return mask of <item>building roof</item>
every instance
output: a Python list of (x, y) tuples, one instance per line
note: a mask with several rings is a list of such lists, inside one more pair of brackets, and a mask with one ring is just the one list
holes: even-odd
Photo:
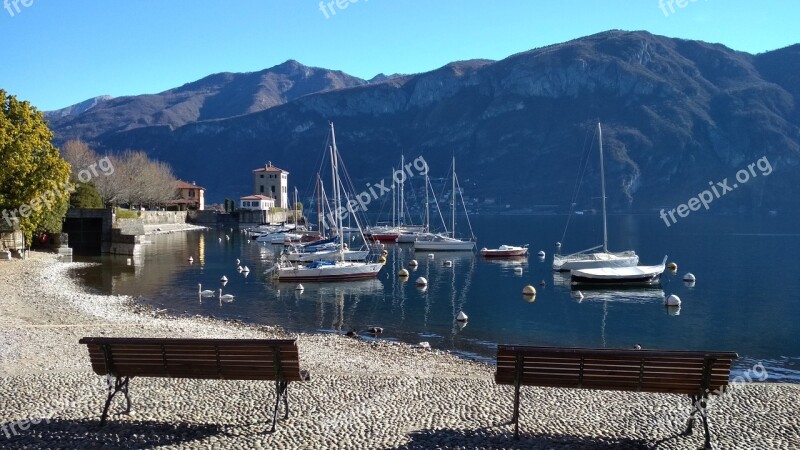
[(176, 184), (176, 188), (179, 189), (197, 189), (206, 190), (206, 189), (193, 183), (189, 183), (181, 180), (177, 180)]
[(241, 197), (240, 200), (276, 200), (273, 198), (268, 196), (258, 195), (251, 195), (249, 196)]
[(253, 170), (253, 172), (277, 172), (284, 173), (288, 174), (289, 172), (285, 170), (276, 167), (272, 165), (271, 161), (264, 166), (264, 167)]

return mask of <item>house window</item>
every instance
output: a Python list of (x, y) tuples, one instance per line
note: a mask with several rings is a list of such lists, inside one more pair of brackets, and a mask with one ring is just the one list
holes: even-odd
[(189, 198), (194, 198), (195, 196), (195, 191), (193, 190), (189, 190)]
[(275, 185), (271, 186), (271, 191), (274, 195), (275, 191), (275, 186), (273, 186)]
[(264, 174), (260, 174), (260, 178), (264, 179), (262, 178), (264, 178)]
[(263, 193), (264, 193), (264, 185), (260, 185), (260, 192)]

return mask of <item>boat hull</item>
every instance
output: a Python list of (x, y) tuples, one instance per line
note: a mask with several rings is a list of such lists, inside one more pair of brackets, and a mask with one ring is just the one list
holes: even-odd
[(500, 258), (519, 257), (528, 255), (528, 251), (527, 247), (522, 249), (512, 250), (507, 250), (489, 249), (481, 250), (481, 256), (488, 258)]
[(279, 268), (275, 274), (279, 281), (341, 281), (373, 278), (377, 276), (383, 266), (381, 263), (366, 263), (362, 264), (354, 263), (338, 263), (334, 265), (311, 268), (299, 266)]
[(416, 241), (414, 245), (416, 251), (470, 251), (475, 249), (475, 242), (468, 241), (456, 242), (432, 242)]

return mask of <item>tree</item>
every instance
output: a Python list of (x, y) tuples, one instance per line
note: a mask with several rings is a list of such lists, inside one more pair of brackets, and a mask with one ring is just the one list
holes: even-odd
[(77, 208), (81, 208), (100, 209), (104, 207), (103, 199), (93, 184), (89, 183), (77, 182), (75, 191), (70, 195), (70, 206)]
[(57, 148), (52, 145), (53, 133), (47, 126), (42, 113), (25, 101), (20, 101), (14, 96), (7, 95), (6, 90), (0, 90), (0, 178), (0, 209), (3, 220), (12, 224), (16, 219), (29, 242), (34, 232), (60, 232), (62, 221), (68, 205), (68, 199), (72, 186), (69, 182), (70, 168), (68, 163), (62, 159)]

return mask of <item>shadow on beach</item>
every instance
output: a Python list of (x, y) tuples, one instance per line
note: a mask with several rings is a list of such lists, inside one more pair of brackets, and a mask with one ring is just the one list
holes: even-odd
[(471, 430), (453, 429), (427, 429), (409, 433), (409, 442), (395, 449), (413, 449), (418, 450), (436, 448), (482, 448), (505, 449), (639, 449), (652, 448), (653, 444), (644, 440), (632, 439), (621, 439), (561, 434), (531, 434), (520, 432), (520, 439), (514, 439), (513, 431), (494, 428), (483, 428)]
[(0, 425), (6, 433), (0, 432), (0, 448), (109, 448), (124, 447), (141, 449), (180, 444), (202, 439), (214, 435), (225, 435), (224, 427), (217, 425), (200, 425), (146, 421), (128, 421), (116, 423), (110, 421), (103, 427), (99, 428), (99, 420), (81, 420), (51, 419), (37, 424), (31, 424), (29, 429), (22, 431), (17, 427), (14, 434), (11, 427), (15, 422), (5, 422)]

